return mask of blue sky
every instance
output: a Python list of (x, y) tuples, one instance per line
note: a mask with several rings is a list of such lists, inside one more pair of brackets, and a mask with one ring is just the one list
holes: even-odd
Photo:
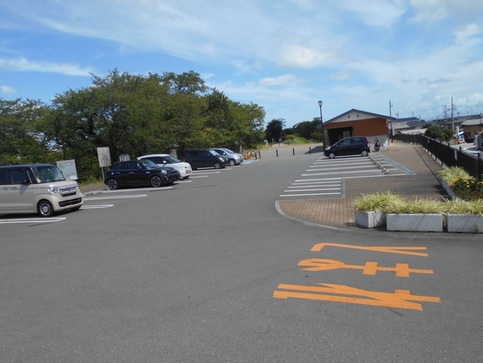
[(0, 0), (0, 99), (37, 99), (49, 103), (58, 94), (92, 85), (91, 73), (102, 77), (112, 70), (137, 74), (193, 71), (199, 73), (209, 86), (216, 88), (234, 101), (257, 104), (265, 109), (267, 123), (273, 119), (283, 118), (287, 127), (319, 116), (318, 99), (323, 101), (323, 119), (328, 120), (353, 108), (389, 116), (389, 100), (392, 104), (392, 117), (420, 117), (424, 119), (443, 118), (445, 106), (450, 113), (452, 97), (455, 115), (480, 114), (483, 110), (483, 1), (478, 0), (147, 0)]

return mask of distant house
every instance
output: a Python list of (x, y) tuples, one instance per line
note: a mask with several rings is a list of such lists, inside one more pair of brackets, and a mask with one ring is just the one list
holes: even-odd
[(460, 116), (456, 117), (451, 120), (447, 120), (436, 123), (444, 128), (452, 130), (456, 133), (457, 131), (460, 138), (463, 134), (466, 141), (473, 141), (476, 135), (483, 131), (483, 117), (481, 114), (475, 115)]
[(462, 122), (461, 125), (461, 129), (462, 127), (464, 133), (464, 137), (466, 141), (472, 141), (476, 138), (474, 137), (483, 131), (483, 119), (480, 115), (480, 117), (476, 119), (468, 119)]
[(352, 109), (325, 122), (323, 127), (328, 139), (330, 145), (345, 137), (354, 136), (367, 136), (372, 143), (374, 143), (376, 138), (383, 141), (390, 137), (390, 125), (397, 120), (392, 117), (368, 112), (355, 109)]
[(390, 125), (391, 131), (392, 131), (392, 135), (400, 133), (403, 134), (424, 134), (426, 127), (430, 124), (416, 117), (409, 117), (407, 118), (402, 118), (398, 119)]

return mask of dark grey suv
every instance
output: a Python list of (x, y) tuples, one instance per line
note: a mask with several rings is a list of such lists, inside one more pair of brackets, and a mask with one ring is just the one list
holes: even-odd
[(221, 168), (225, 168), (226, 163), (226, 159), (215, 151), (207, 149), (192, 149), (190, 150), (186, 150), (185, 153), (184, 161), (189, 163), (193, 170), (200, 168), (211, 167), (217, 169)]
[(348, 155), (355, 155), (368, 156), (370, 149), (370, 144), (368, 139), (364, 136), (356, 136), (352, 137), (347, 137), (340, 140), (334, 144), (326, 148), (325, 152), (325, 156), (332, 159), (337, 156)]

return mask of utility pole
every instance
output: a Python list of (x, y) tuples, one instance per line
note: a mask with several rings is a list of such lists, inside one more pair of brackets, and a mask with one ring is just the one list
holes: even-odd
[(451, 121), (453, 121), (453, 112), (454, 110), (453, 97), (451, 97)]
[(390, 133), (389, 138), (391, 141), (392, 143), (393, 139), (393, 126), (392, 113), (392, 109), (393, 105), (390, 99), (389, 101), (389, 115), (391, 119), (389, 120), (390, 124)]

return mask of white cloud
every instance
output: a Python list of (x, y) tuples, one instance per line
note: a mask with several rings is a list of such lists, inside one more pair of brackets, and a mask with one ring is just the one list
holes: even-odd
[(474, 19), (480, 16), (483, 10), (483, 2), (480, 0), (410, 0), (411, 4), (414, 9), (415, 13), (414, 17), (411, 20), (417, 23), (435, 23), (449, 17), (458, 22), (470, 22)]
[(12, 94), (16, 92), (17, 91), (13, 88), (6, 85), (0, 85), (0, 94)]
[[(316, 101), (322, 97), (329, 118), (350, 108), (358, 108), (383, 114), (389, 98), (400, 108), (397, 112), (408, 113), (419, 107), (440, 110), (442, 100), (453, 94), (456, 99), (466, 99), (467, 95), (478, 95), (482, 84), (481, 58), (483, 0), (358, 0), (331, 1), (307, 0), (282, 0), (271, 2), (256, 0), (234, 1), (204, 0), (163, 1), (159, 0), (124, 0), (112, 5), (112, 0), (45, 1), (17, 0), (0, 5), (0, 23), (3, 9), (7, 8), (18, 26), (28, 38), (37, 39), (40, 31), (45, 38), (53, 36), (56, 46), (70, 42), (60, 61), (55, 59), (55, 52), (42, 44), (37, 47), (17, 37), (4, 40), (0, 44), (0, 68), (13, 72), (35, 71), (88, 76), (92, 71), (84, 64), (92, 64), (102, 72), (115, 68), (143, 74), (147, 72), (184, 71), (186, 66), (200, 73), (210, 87), (215, 87), (236, 101), (257, 103), (277, 116), (295, 121), (311, 119), (313, 106), (318, 113)], [(70, 63), (63, 60), (67, 57), (74, 60)], [(41, 56), (52, 61), (39, 61)], [(112, 52), (113, 44), (119, 51)]]
[(280, 86), (291, 86), (295, 84), (298, 84), (303, 83), (303, 80), (300, 78), (290, 74), (287, 74), (276, 77), (274, 77), (264, 78), (259, 81), (260, 85), (269, 87)]
[(341, 81), (349, 79), (351, 77), (351, 73), (345, 70), (341, 70), (343, 71), (339, 71), (330, 75), (330, 79), (331, 79), (335, 81)]
[(0, 58), (0, 69), (11, 71), (32, 72), (57, 73), (72, 76), (90, 76), (90, 73), (94, 73), (92, 69), (79, 67), (78, 65), (72, 64), (67, 64), (48, 62), (39, 62), (31, 61), (23, 57), (17, 58)]
[[(482, 42), (481, 36), (483, 31), (481, 27), (475, 24), (468, 24), (461, 29), (457, 30), (454, 35), (455, 39), (455, 43), (459, 45), (464, 45), (468, 46), (469, 45), (473, 46), (477, 44)], [(480, 38), (477, 37), (480, 36)]]
[(357, 0), (346, 0), (338, 2), (337, 5), (349, 12), (354, 13), (356, 17), (362, 22), (370, 26), (384, 27), (388, 27), (395, 23), (407, 10), (406, 1), (400, 0), (389, 1), (385, 0), (367, 0), (363, 1)]
[(333, 64), (339, 57), (335, 54), (333, 50), (329, 49), (318, 50), (313, 48), (293, 44), (282, 47), (280, 55), (277, 62), (281, 68), (300, 68), (307, 69)]

